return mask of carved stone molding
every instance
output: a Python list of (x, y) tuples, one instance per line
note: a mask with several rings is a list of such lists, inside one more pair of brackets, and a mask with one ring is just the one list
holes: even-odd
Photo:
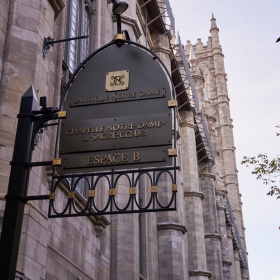
[(233, 152), (237, 149), (234, 147), (230, 148), (225, 148), (221, 150), (221, 152), (228, 151), (232, 151)]
[(104, 228), (110, 224), (109, 220), (104, 216), (95, 216), (96, 220), (94, 224), (95, 229), (96, 233), (97, 238), (102, 232), (103, 232)]
[(55, 18), (57, 17), (62, 10), (64, 8), (65, 4), (63, 0), (49, 0), (49, 1), (55, 12)]
[(83, 275), (84, 275), (90, 279), (92, 279), (92, 275), (90, 275), (85, 271), (78, 265), (70, 260), (68, 257), (63, 254), (58, 250), (56, 248), (49, 244), (47, 244), (47, 247), (50, 249), (63, 259), (79, 272), (83, 273)]
[(212, 238), (219, 239), (219, 242), (222, 238), (221, 235), (217, 233), (207, 233), (203, 236), (206, 238)]
[(232, 239), (233, 241), (233, 236), (228, 234), (227, 237), (228, 239)]
[(201, 198), (202, 201), (204, 198), (204, 197), (203, 193), (199, 192), (190, 192), (186, 191), (188, 192), (184, 192), (184, 195), (185, 197), (190, 196), (195, 196)]
[(217, 206), (218, 210), (226, 211), (226, 207), (222, 206), (218, 206), (220, 205)]
[(223, 191), (216, 191), (216, 195), (218, 195), (224, 197), (225, 197), (226, 193)]
[(228, 260), (222, 260), (223, 267), (224, 266), (231, 266), (232, 264), (232, 262)]
[[(232, 124), (230, 124), (226, 123), (228, 124), (224, 124), (214, 127), (217, 129), (219, 129), (225, 126), (228, 126), (232, 128), (233, 127)], [(221, 100), (221, 102), (222, 102), (222, 101)]]
[[(237, 177), (237, 174), (235, 173), (229, 173), (224, 175), (223, 174), (223, 178), (225, 178), (229, 176), (233, 176)], [(233, 183), (235, 183), (234, 181)]]
[(197, 126), (194, 124), (188, 122), (180, 121), (179, 125), (181, 126), (179, 127), (188, 127), (192, 128), (196, 131), (197, 130)]
[[(132, 18), (122, 14), (121, 17), (122, 23), (131, 26), (137, 40), (141, 35), (142, 35), (141, 30), (139, 26), (137, 21), (136, 20)], [(113, 19), (113, 22), (116, 22), (116, 16), (114, 15), (112, 15)]]
[(215, 182), (216, 180), (216, 176), (213, 174), (207, 173), (203, 173), (205, 174), (201, 174), (200, 177), (207, 177), (213, 179)]
[(212, 276), (211, 272), (207, 271), (199, 270), (191, 270), (193, 271), (189, 271), (189, 276), (207, 276), (205, 277), (211, 278)]
[(170, 56), (171, 54), (171, 50), (167, 48), (158, 46), (156, 46), (156, 47), (152, 49), (155, 53), (160, 52), (164, 53)]
[(187, 230), (186, 226), (183, 225), (178, 223), (168, 222), (165, 222), (161, 223), (157, 223), (157, 228), (158, 230), (171, 229), (178, 230), (182, 232), (184, 235), (187, 231)]

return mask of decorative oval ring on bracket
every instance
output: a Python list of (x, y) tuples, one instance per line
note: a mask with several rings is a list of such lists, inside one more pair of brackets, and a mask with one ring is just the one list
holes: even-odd
[[(95, 192), (95, 193), (94, 197), (91, 198), (92, 204), (93, 207), (96, 212), (97, 213), (101, 212), (105, 212), (110, 204), (110, 198), (108, 195), (108, 191), (111, 187), (111, 183), (109, 177), (106, 175), (100, 175), (100, 177), (99, 175), (94, 183), (93, 188), (93, 189)], [(104, 203), (104, 202), (100, 200), (105, 200), (105, 198), (107, 198), (107, 202)], [(103, 210), (100, 210), (100, 206), (101, 208)]]
[[(156, 195), (156, 200), (158, 204), (161, 208), (169, 208), (173, 202), (175, 197), (175, 195), (172, 188), (173, 183), (174, 179), (170, 171), (163, 171), (158, 173), (156, 180), (156, 184), (158, 187), (159, 191)], [(163, 188), (165, 188), (165, 185), (168, 184), (169, 184), (168, 188), (167, 188), (170, 195), (171, 196), (167, 197), (167, 200), (169, 200), (165, 206), (161, 203), (159, 197), (162, 192), (160, 191), (162, 190), (161, 183), (159, 182), (161, 177), (164, 175), (165, 175), (165, 172), (168, 176), (169, 174), (170, 181), (169, 183), (167, 179), (166, 181), (168, 182), (163, 182)]]
[[(61, 200), (58, 200), (59, 197), (58, 192), (64, 192), (60, 189), (59, 185), (62, 184), (66, 185), (66, 187), (70, 193), (71, 189), (71, 187), (68, 179), (66, 178), (61, 178), (63, 179), (58, 179), (54, 185), (54, 186), (52, 189), (52, 191), (55, 195), (56, 199), (50, 201), (50, 209), (52, 209), (57, 215), (61, 215), (65, 214), (68, 209), (69, 208), (71, 203), (69, 199), (67, 198), (67, 194), (62, 194), (62, 195), (65, 199), (65, 205), (64, 209), (63, 206), (55, 205), (56, 201), (57, 203), (61, 203)], [(57, 208), (60, 208), (58, 207), (62, 207), (60, 212)]]
[[(119, 174), (114, 181), (113, 189), (115, 190), (115, 195), (113, 196), (112, 197), (113, 204), (119, 212), (120, 211), (125, 211), (131, 204), (132, 198), (130, 194), (129, 196), (129, 190), (132, 186), (131, 178), (126, 174)], [(119, 199), (119, 203), (120, 201), (122, 196), (126, 196), (128, 197), (126, 201), (123, 202), (123, 208), (119, 207), (117, 202)], [(121, 182), (123, 183), (118, 184), (119, 181), (123, 179), (122, 177), (126, 178), (126, 182)]]
[[(148, 209), (150, 206), (152, 202), (152, 196), (150, 193), (150, 197), (145, 205), (142, 204), (145, 202), (145, 195), (150, 192), (149, 188), (153, 185), (153, 180), (151, 174), (148, 172), (142, 172), (138, 174), (135, 180), (135, 186), (137, 186), (138, 192), (138, 197), (134, 197), (134, 201), (139, 209)], [(149, 184), (143, 186), (141, 183), (141, 180), (142, 176), (148, 177)], [(144, 191), (140, 190), (140, 189), (144, 188)], [(148, 185), (148, 190), (147, 188)]]
[[(86, 176), (83, 176), (76, 178), (73, 188), (72, 188), (75, 193), (75, 199), (72, 200), (72, 204), (75, 212), (78, 214), (84, 213), (88, 210), (89, 212), (88, 205), (89, 207), (88, 190), (89, 190), (91, 185), (88, 178)], [(77, 196), (79, 196), (79, 195), (85, 199), (84, 204), (85, 202), (84, 208), (81, 209), (81, 211), (78, 210), (78, 207), (82, 207), (82, 203), (78, 202), (78, 200)], [(78, 190), (77, 187), (79, 188), (80, 186), (81, 190)], [(86, 191), (83, 190), (86, 188)], [(76, 208), (76, 203), (77, 205), (77, 206)], [(82, 185), (79, 185), (80, 184)], [(84, 193), (81, 193), (82, 192)]]

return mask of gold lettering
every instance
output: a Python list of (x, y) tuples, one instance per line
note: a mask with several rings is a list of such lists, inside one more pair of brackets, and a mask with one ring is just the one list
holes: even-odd
[(125, 133), (125, 137), (128, 138), (132, 137), (131, 136), (131, 132), (129, 131)]
[(93, 163), (93, 157), (88, 157), (87, 164), (88, 165), (92, 165)]
[(66, 129), (66, 130), (65, 134), (68, 135), (72, 135), (74, 133), (71, 133), (71, 129)]
[(106, 163), (109, 163), (107, 162), (112, 163), (113, 162), (111, 157), (112, 156), (108, 155)]
[(106, 155), (102, 155), (100, 159), (100, 164), (104, 163), (102, 162), (106, 160), (107, 156)]
[(112, 133), (108, 133), (107, 135), (107, 139), (113, 139), (113, 137)]
[(94, 159), (94, 163), (95, 165), (99, 164), (100, 160), (99, 162), (99, 156), (95, 156)]
[(128, 154), (124, 153), (126, 154), (122, 154), (121, 157), (121, 162), (128, 162)]
[(135, 137), (139, 137), (140, 135), (141, 130), (137, 130), (139, 131), (134, 131), (134, 135)]
[(113, 130), (117, 131), (116, 130), (118, 131), (120, 128), (120, 126), (118, 125), (114, 125), (113, 128)]
[(139, 161), (140, 159), (140, 153), (136, 152), (134, 153), (133, 154), (133, 159), (134, 163), (135, 161)]
[[(121, 162), (120, 155), (119, 154), (115, 154), (114, 156), (113, 154), (113, 162), (117, 163)], [(117, 162), (116, 157), (119, 157), (119, 159)]]

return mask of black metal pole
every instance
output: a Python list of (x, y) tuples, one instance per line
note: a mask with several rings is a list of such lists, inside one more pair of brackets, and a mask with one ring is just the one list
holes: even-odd
[(25, 163), (30, 161), (32, 142), (31, 144), (33, 123), (32, 116), (32, 111), (37, 109), (38, 105), (38, 102), (35, 95), (33, 87), (31, 86), (22, 97), (19, 116), (14, 149), (13, 158), (12, 162), (23, 162), (21, 163), (12, 165), (10, 175), (8, 189), (8, 196), (18, 196), (17, 198), (11, 198), (6, 200), (0, 244), (0, 278), (6, 280), (15, 280), (15, 275), (18, 255), (23, 218), (24, 210), (24, 201), (19, 197), (21, 196), (25, 196), (27, 192), (30, 167)]
[(117, 34), (122, 34), (121, 27), (121, 18), (120, 14), (118, 14), (116, 15), (117, 21)]
[(88, 35), (85, 35), (81, 36), (70, 38), (59, 40), (55, 40), (51, 41), (53, 40), (48, 41), (48, 38), (44, 38), (44, 43), (47, 47), (47, 45), (57, 44), (55, 43), (65, 42), (73, 40), (84, 39), (89, 37)]

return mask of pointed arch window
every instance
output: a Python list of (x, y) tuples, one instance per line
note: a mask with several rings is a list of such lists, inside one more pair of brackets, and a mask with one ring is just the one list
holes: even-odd
[(76, 40), (70, 41), (66, 44), (65, 48), (64, 59), (64, 70), (67, 69), (70, 75), (74, 72), (77, 67), (90, 53), (92, 48), (91, 44), (92, 40), (92, 33), (93, 28), (92, 23), (94, 22), (93, 18), (94, 14), (94, 8), (95, 1), (85, 0), (69, 0), (67, 9), (66, 14), (66, 19), (65, 38), (71, 38), (85, 35), (89, 35), (89, 38), (85, 39)]

